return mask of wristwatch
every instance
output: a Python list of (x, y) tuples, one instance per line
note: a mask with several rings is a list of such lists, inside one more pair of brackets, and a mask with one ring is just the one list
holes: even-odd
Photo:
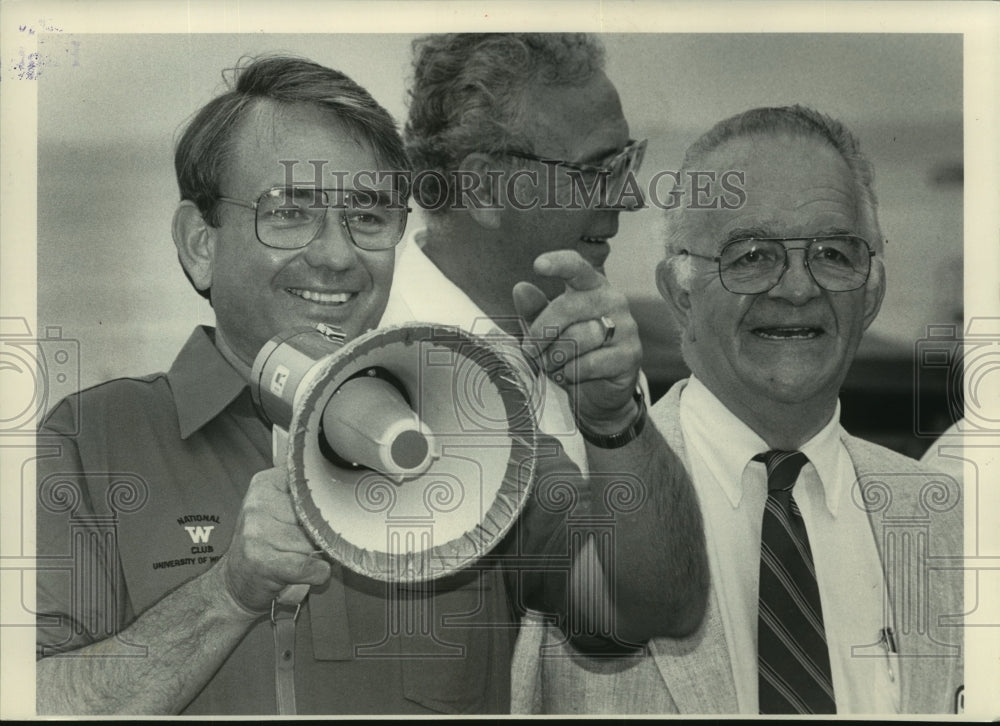
[(644, 427), (646, 419), (646, 407), (641, 387), (637, 387), (632, 399), (637, 403), (638, 411), (634, 419), (625, 429), (610, 435), (602, 434), (587, 429), (582, 422), (578, 422), (578, 427), (581, 434), (586, 441), (600, 448), (611, 449), (622, 447), (637, 438), (641, 433)]

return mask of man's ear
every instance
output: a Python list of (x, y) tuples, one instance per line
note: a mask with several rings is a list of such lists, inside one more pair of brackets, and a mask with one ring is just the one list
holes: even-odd
[(196, 205), (191, 200), (182, 200), (173, 215), (172, 234), (180, 261), (193, 285), (200, 291), (211, 288), (217, 230), (205, 221)]
[(472, 219), (484, 229), (495, 230), (500, 227), (503, 202), (501, 193), (500, 170), (491, 156), (480, 152), (472, 152), (464, 158), (457, 171), (453, 181), (458, 185), (460, 190), (456, 198), (456, 202), (467, 209)]
[(886, 289), (886, 276), (884, 266), (878, 263), (874, 263), (879, 265), (880, 269), (878, 274), (877, 281), (873, 286), (866, 287), (865, 294), (864, 329), (866, 330), (877, 316), (883, 300)]
[(679, 284), (667, 260), (663, 259), (657, 264), (655, 273), (657, 288), (661, 295), (668, 304), (681, 328), (687, 328), (691, 308), (689, 292)]

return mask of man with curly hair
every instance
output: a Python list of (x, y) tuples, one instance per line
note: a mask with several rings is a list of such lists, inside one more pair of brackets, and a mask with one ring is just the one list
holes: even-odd
[[(574, 604), (541, 597), (535, 572), (515, 572), (508, 582), (513, 614), (528, 630), (541, 628), (539, 611), (572, 613), (557, 622), (561, 636), (579, 648), (613, 650), (644, 642), (653, 634), (683, 635), (696, 628), (702, 614), (706, 587), (700, 516), (690, 483), (653, 426), (647, 425), (644, 385), (640, 384), (641, 343), (624, 294), (611, 286), (603, 272), (621, 212), (638, 208), (644, 201), (635, 180), (646, 142), (631, 140), (617, 90), (604, 71), (604, 50), (597, 39), (586, 34), (437, 34), (414, 41), (414, 68), (404, 140), (414, 169), (414, 198), (426, 213), (426, 226), (409, 229), (398, 256), (393, 288), (382, 325), (417, 320), (451, 325), (513, 342), (538, 373), (535, 390), (541, 429), (556, 440), (584, 477), (585, 504), (569, 514), (612, 518), (611, 543), (596, 556), (608, 577), (614, 615), (593, 639), (573, 620)], [(653, 540), (664, 554), (640, 573), (629, 565), (632, 552)], [(632, 503), (618, 498), (623, 482), (632, 491)], [(600, 593), (600, 586), (583, 595), (577, 605)], [(549, 583), (566, 575), (549, 572)]]

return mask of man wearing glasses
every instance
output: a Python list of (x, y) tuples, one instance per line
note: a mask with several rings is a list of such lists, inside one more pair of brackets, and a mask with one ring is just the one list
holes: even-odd
[[(962, 555), (961, 493), (913, 461), (848, 434), (840, 427), (838, 393), (863, 334), (878, 313), (885, 290), (884, 243), (877, 219), (871, 168), (851, 134), (839, 123), (810, 109), (795, 107), (754, 109), (719, 123), (689, 148), (683, 169), (743, 173), (746, 203), (738, 209), (677, 209), (669, 212), (665, 257), (656, 270), (658, 288), (679, 322), (683, 355), (692, 372), (651, 409), (650, 417), (691, 473), (705, 519), (712, 587), (706, 618), (693, 638), (652, 640), (648, 657), (632, 667), (556, 656), (543, 660), (544, 676), (524, 685), (542, 690), (548, 712), (647, 712), (775, 714), (953, 713), (962, 685), (960, 570), (936, 569), (912, 545), (935, 557)], [(909, 540), (900, 525), (918, 526), (921, 536)], [(639, 568), (658, 554), (652, 549), (633, 563)]]
[[(588, 475), (592, 501), (615, 510), (613, 484), (625, 482), (637, 500), (654, 504), (631, 514), (619, 508), (614, 533), (617, 563), (603, 562), (614, 574), (616, 621), (600, 633), (618, 641), (644, 642), (651, 632), (682, 635), (697, 627), (706, 590), (700, 517), (690, 484), (653, 427), (647, 426), (644, 393), (639, 386), (641, 345), (625, 296), (612, 288), (602, 272), (621, 214), (644, 203), (634, 179), (646, 144), (631, 139), (616, 89), (603, 71), (603, 50), (592, 36), (565, 34), (453, 34), (428, 36), (414, 42), (414, 72), (404, 136), (414, 168), (414, 197), (426, 211), (426, 227), (413, 226), (400, 250), (393, 289), (382, 324), (419, 320), (452, 325), (514, 343), (540, 373), (535, 391), (542, 431), (556, 438), (581, 473)], [(642, 572), (633, 571), (626, 554), (654, 533), (664, 555)], [(516, 613), (532, 607), (565, 612), (565, 604), (531, 600), (515, 577), (510, 596)], [(652, 589), (661, 594), (657, 613), (645, 607)], [(573, 623), (561, 620), (561, 637), (577, 638)], [(540, 629), (534, 613), (524, 621), (530, 631)]]
[[(175, 163), (181, 196), (172, 227), (178, 256), (189, 281), (212, 303), (217, 326), (196, 329), (167, 374), (110, 382), (69, 398), (54, 410), (39, 432), (38, 577), (37, 695), (40, 713), (264, 714), (291, 710), (313, 714), (505, 713), (509, 710), (510, 649), (516, 630), (504, 581), (496, 567), (461, 572), (405, 594), (317, 557), (292, 508), (285, 471), (272, 468), (272, 434), (254, 409), (248, 383), (257, 352), (276, 334), (321, 323), (339, 327), (348, 340), (376, 326), (389, 296), (395, 251), (406, 227), (409, 165), (393, 121), (368, 93), (340, 73), (301, 59), (272, 57), (238, 68), (233, 88), (200, 109), (177, 144)], [(558, 539), (559, 521), (529, 506), (518, 528), (518, 542)], [(607, 352), (605, 377), (621, 371), (634, 387), (631, 330), (621, 318), (623, 346)], [(292, 583), (312, 585), (310, 595), (294, 613), (289, 644), (286, 612), (275, 615), (274, 598)], [(557, 449), (534, 469), (555, 474), (554, 486), (579, 485), (579, 470)], [(565, 610), (567, 572), (534, 588)], [(693, 628), (702, 609), (696, 600), (675, 618)], [(701, 536), (696, 508), (690, 526)], [(420, 292), (436, 294), (432, 280)]]
[[(181, 264), (194, 287), (211, 301), (217, 326), (196, 328), (168, 373), (108, 382), (63, 401), (38, 433), (38, 630), (37, 694), (40, 713), (263, 714), (276, 712), (276, 693), (289, 684), (275, 675), (293, 667), (298, 711), (310, 713), (426, 713), (430, 710), (405, 696), (422, 685), (405, 680), (406, 657), (354, 659), (355, 643), (379, 643), (386, 633), (385, 587), (313, 557), (314, 547), (296, 521), (284, 471), (272, 467), (272, 434), (253, 409), (248, 382), (255, 355), (272, 336), (299, 326), (336, 325), (349, 340), (378, 324), (392, 281), (394, 250), (406, 226), (407, 189), (387, 183), (354, 189), (337, 182), (381, 170), (405, 172), (409, 166), (392, 117), (362, 88), (337, 71), (295, 58), (269, 57), (238, 68), (232, 89), (211, 101), (189, 122), (174, 155), (181, 199), (174, 218), (173, 235)], [(278, 648), (269, 615), (274, 597), (292, 582), (315, 587), (298, 618), (293, 649)], [(434, 679), (436, 662), (420, 661), (425, 677)]]
[[(622, 182), (637, 170), (645, 143), (631, 142), (616, 90), (602, 70), (603, 52), (591, 36), (551, 34), (456, 34), (426, 37), (416, 41), (410, 111), (404, 134), (415, 169), (415, 199), (426, 211), (426, 228), (413, 225), (399, 254), (396, 283), (383, 322), (417, 319), (499, 331), (524, 342), (524, 350), (551, 375), (560, 370), (567, 356), (544, 355), (553, 338), (544, 336), (546, 326), (576, 345), (578, 356), (563, 372), (573, 380), (564, 381), (576, 410), (551, 411), (570, 420), (554, 422), (553, 429), (574, 432), (562, 442), (570, 457), (585, 467), (586, 454), (572, 414), (591, 424), (596, 435), (621, 434), (644, 416), (636, 393), (640, 346), (624, 295), (612, 289), (602, 273), (620, 212), (630, 208), (610, 205), (619, 198)], [(620, 360), (627, 362), (619, 371), (608, 368)], [(589, 205), (582, 203), (588, 192), (595, 193)]]

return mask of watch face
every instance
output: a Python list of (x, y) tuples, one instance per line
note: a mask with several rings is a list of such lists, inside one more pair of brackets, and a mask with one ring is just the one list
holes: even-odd
[(631, 423), (622, 431), (609, 435), (600, 434), (589, 430), (580, 423), (579, 427), (580, 433), (586, 441), (601, 448), (613, 449), (622, 447), (638, 437), (642, 432), (646, 418), (646, 408), (642, 389), (637, 387), (633, 398), (638, 406), (638, 413)]

